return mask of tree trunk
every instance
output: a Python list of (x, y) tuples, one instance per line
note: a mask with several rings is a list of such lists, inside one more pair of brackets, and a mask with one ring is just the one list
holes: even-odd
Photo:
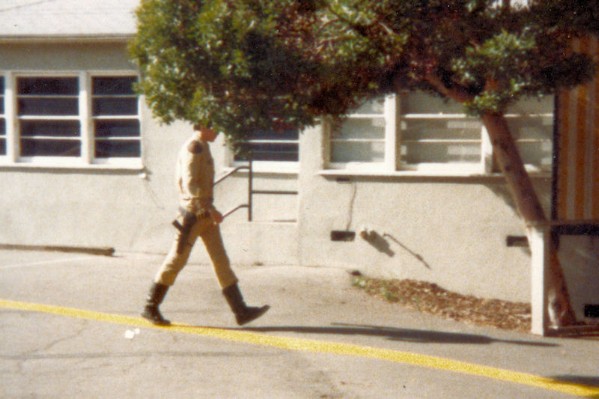
[[(488, 132), (498, 164), (506, 179), (508, 188), (518, 211), (528, 226), (545, 223), (547, 220), (537, 195), (523, 163), (504, 116), (500, 114), (486, 113), (481, 116), (482, 121)], [(550, 296), (554, 296), (550, 304), (552, 308), (550, 313), (554, 318), (553, 322), (559, 326), (570, 325), (575, 322), (575, 316), (570, 304), (570, 300), (562, 269), (557, 256), (557, 246), (552, 238), (549, 243), (550, 247), (549, 274), (549, 284)]]

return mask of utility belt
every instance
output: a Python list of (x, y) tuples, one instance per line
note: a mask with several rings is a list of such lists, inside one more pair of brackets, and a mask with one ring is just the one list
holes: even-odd
[(185, 209), (180, 207), (179, 211), (182, 221), (180, 222), (178, 217), (171, 223), (180, 233), (178, 241), (177, 249), (177, 253), (180, 254), (183, 252), (184, 247), (187, 243), (191, 230), (195, 224), (199, 219), (209, 217), (210, 213), (205, 210), (197, 214), (190, 212)]

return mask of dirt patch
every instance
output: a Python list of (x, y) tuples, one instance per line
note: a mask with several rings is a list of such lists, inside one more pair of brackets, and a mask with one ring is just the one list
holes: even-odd
[(486, 299), (460, 294), (446, 290), (433, 283), (411, 280), (379, 279), (366, 277), (358, 272), (354, 272), (351, 277), (353, 286), (363, 290), (370, 295), (380, 298), (391, 303), (396, 303), (423, 312), (462, 322), (487, 326), (492, 326), (500, 329), (529, 332), (531, 327), (531, 307), (529, 303), (512, 302), (493, 299)]

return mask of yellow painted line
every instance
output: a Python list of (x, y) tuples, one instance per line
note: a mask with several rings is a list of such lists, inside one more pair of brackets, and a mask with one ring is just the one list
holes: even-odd
[(599, 387), (565, 382), (530, 374), (427, 355), (344, 343), (313, 340), (290, 337), (282, 337), (240, 330), (233, 330), (176, 324), (166, 327), (155, 326), (141, 318), (115, 314), (111, 314), (65, 307), (5, 300), (0, 300), (0, 308), (43, 313), (74, 318), (140, 327), (180, 333), (197, 335), (240, 343), (270, 347), (287, 350), (360, 357), (392, 362), (445, 371), (460, 373), (543, 389), (586, 398), (599, 398)]

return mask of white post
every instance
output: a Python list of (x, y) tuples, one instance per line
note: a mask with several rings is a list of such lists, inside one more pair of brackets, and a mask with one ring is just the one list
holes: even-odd
[(91, 164), (94, 157), (94, 143), (93, 130), (91, 118), (91, 80), (86, 72), (81, 72), (79, 75), (79, 116), (81, 132), (80, 131), (81, 149), (81, 158), (85, 164)]
[(386, 97), (384, 106), (385, 126), (385, 167), (387, 171), (396, 171), (398, 164), (397, 156), (398, 152), (397, 147), (397, 134), (398, 130), (397, 121), (397, 112), (398, 108), (397, 104), (399, 96), (391, 95)]
[(17, 93), (18, 89), (15, 83), (15, 78), (12, 73), (7, 73), (5, 76), (5, 110), (4, 110), (6, 129), (6, 152), (7, 158), (10, 163), (14, 163), (18, 160), (20, 153), (20, 137), (18, 133), (19, 131), (17, 123), (18, 119)]
[(547, 331), (547, 310), (548, 306), (547, 291), (547, 264), (549, 260), (549, 230), (547, 226), (528, 226), (528, 236), (531, 253), (531, 333), (544, 336)]

